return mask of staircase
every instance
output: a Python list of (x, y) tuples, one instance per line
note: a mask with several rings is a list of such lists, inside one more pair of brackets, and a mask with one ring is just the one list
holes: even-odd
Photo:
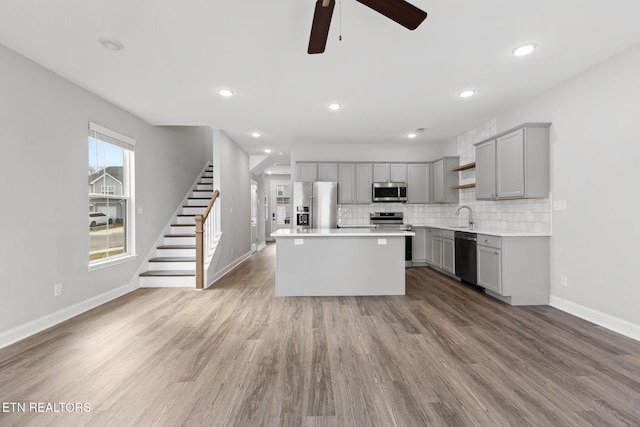
[(196, 244), (195, 215), (203, 214), (213, 196), (213, 166), (207, 165), (183, 206), (172, 222), (169, 234), (164, 235), (164, 243), (156, 247), (156, 257), (149, 259), (147, 271), (140, 274), (140, 287), (196, 287)]

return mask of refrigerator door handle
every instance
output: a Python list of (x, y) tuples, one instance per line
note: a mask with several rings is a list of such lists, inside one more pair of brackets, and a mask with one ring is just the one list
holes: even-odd
[(313, 204), (313, 200), (314, 196), (310, 194), (309, 199), (309, 227), (310, 229), (314, 228), (313, 218), (314, 214), (314, 210), (315, 208)]

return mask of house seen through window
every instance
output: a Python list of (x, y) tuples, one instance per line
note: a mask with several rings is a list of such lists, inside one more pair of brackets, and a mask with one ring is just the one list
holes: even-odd
[(133, 167), (133, 153), (134, 141), (129, 138), (94, 124), (89, 123), (88, 150), (88, 209), (89, 257), (90, 264), (124, 256), (132, 254), (131, 241), (131, 206)]

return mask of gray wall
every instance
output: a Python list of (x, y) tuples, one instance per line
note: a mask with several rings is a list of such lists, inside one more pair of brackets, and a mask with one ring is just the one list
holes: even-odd
[(220, 197), (217, 203), (221, 220), (222, 238), (218, 248), (219, 254), (216, 254), (216, 265), (209, 270), (207, 284), (209, 284), (250, 254), (251, 227), (250, 184), (249, 155), (220, 130), (214, 130), (213, 144), (214, 158), (214, 179), (216, 187), (220, 192)]
[[(154, 127), (27, 59), (0, 45), (0, 141), (2, 148), (0, 159), (0, 181), (2, 185), (2, 206), (0, 220), (3, 232), (3, 243), (0, 247), (0, 337), (8, 330), (79, 304), (129, 284), (155, 241), (203, 167), (206, 160), (212, 158), (211, 130), (203, 128)], [(143, 207), (144, 213), (136, 216), (136, 241), (138, 258), (133, 261), (92, 272), (88, 272), (87, 136), (89, 120), (136, 139), (136, 204)], [(55, 299), (53, 287), (58, 283), (63, 283), (64, 294)], [(43, 192), (41, 184), (44, 180), (48, 184)]]
[[(638, 261), (640, 230), (638, 223), (640, 169), (637, 162), (640, 157), (640, 129), (638, 122), (640, 111), (640, 45), (596, 66), (524, 105), (499, 115), (497, 123), (499, 132), (526, 121), (552, 121), (552, 178), (553, 200), (567, 200), (567, 211), (553, 211), (553, 226), (551, 272), (551, 292), (554, 296), (589, 309), (633, 323), (640, 329), (640, 289), (634, 267)], [(559, 284), (560, 274), (568, 276), (568, 287)]]

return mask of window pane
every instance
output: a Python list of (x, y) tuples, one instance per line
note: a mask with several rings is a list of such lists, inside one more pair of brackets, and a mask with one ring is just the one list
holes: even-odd
[(88, 223), (90, 246), (89, 260), (94, 261), (128, 253), (127, 236), (127, 220), (128, 198), (130, 191), (128, 187), (129, 171), (124, 170), (129, 167), (128, 159), (131, 152), (125, 148), (103, 141), (90, 132), (88, 140), (88, 184), (89, 204)]
[(123, 254), (127, 252), (126, 241), (126, 221), (127, 199), (113, 199), (93, 197), (89, 199), (89, 215), (90, 261), (117, 255)]

